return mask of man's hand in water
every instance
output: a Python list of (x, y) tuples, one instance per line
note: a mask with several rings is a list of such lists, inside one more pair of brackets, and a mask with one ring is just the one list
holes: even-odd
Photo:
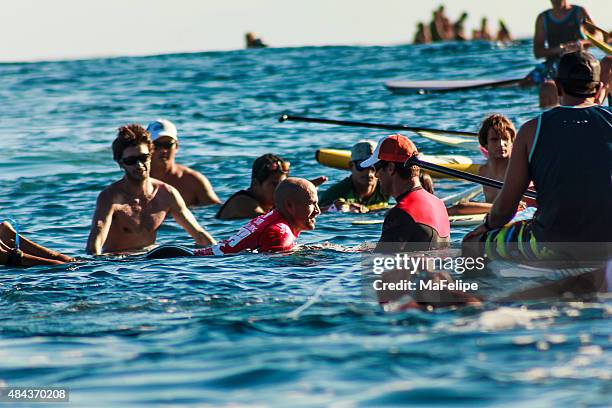
[(310, 180), (310, 182), (316, 187), (317, 187), (324, 183), (328, 180), (328, 177), (324, 176), (320, 176), (318, 177)]

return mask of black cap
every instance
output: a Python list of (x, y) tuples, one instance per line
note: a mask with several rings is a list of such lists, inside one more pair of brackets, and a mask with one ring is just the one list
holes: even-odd
[(591, 96), (595, 94), (596, 85), (600, 82), (600, 75), (601, 69), (599, 61), (589, 53), (584, 51), (578, 51), (569, 53), (563, 55), (559, 63), (556, 80), (562, 83), (564, 89), (567, 93), (578, 96)]

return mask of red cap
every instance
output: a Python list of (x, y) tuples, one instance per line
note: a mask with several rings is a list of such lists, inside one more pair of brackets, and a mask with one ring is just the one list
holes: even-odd
[(359, 165), (362, 167), (370, 167), (380, 160), (394, 162), (399, 162), (403, 163), (413, 156), (418, 154), (418, 150), (412, 141), (405, 136), (398, 134), (394, 134), (383, 138), (379, 142), (371, 157), (370, 157)]

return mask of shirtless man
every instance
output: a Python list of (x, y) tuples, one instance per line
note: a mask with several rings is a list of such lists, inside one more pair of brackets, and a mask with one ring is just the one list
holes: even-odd
[[(566, 54), (561, 58), (555, 80), (561, 95), (562, 106), (556, 107), (525, 123), (518, 132), (502, 188), (483, 224), (465, 236), (464, 242), (475, 242), (478, 246), (474, 252), (486, 253), (489, 258), (536, 259), (545, 258), (551, 254), (548, 248), (549, 243), (612, 242), (612, 219), (609, 214), (612, 207), (612, 188), (609, 183), (612, 170), (612, 110), (597, 104), (596, 97), (603, 84), (600, 80), (600, 63), (591, 55), (582, 51)], [(530, 181), (534, 182), (538, 195), (538, 211), (532, 220), (521, 221), (506, 225), (514, 216), (518, 204)], [(467, 244), (464, 249), (471, 250)]]
[(165, 258), (183, 256), (203, 256), (232, 254), (247, 250), (263, 252), (279, 252), (292, 250), (301, 231), (315, 229), (316, 218), (320, 213), (316, 188), (311, 182), (300, 178), (287, 178), (279, 184), (274, 193), (274, 209), (253, 219), (241, 228), (235, 235), (212, 246), (192, 251), (185, 248), (170, 245), (157, 248), (151, 251), (146, 257), (151, 258)]
[[(478, 175), (500, 181), (504, 179), (508, 165), (516, 133), (513, 123), (507, 118), (500, 114), (494, 114), (487, 117), (482, 124), (478, 135), (480, 146), (488, 151), (488, 157), (486, 163), (480, 167)], [(472, 201), (464, 203), (460, 203), (448, 208), (449, 215), (459, 215), (480, 214), (488, 212), (491, 208), (493, 202), (499, 193), (499, 189), (483, 186), (483, 191), (485, 198), (485, 202), (476, 202)], [(526, 208), (526, 203), (522, 202), (520, 208)], [(532, 199), (529, 204), (536, 204)]]
[(148, 125), (147, 130), (150, 134), (153, 141), (154, 148), (151, 165), (151, 176), (154, 178), (169, 184), (177, 189), (188, 207), (199, 205), (219, 204), (220, 201), (208, 179), (200, 173), (188, 167), (175, 162), (175, 156), (179, 146), (176, 126), (170, 121), (162, 119), (158, 119)]
[(103, 190), (98, 197), (86, 249), (89, 254), (99, 255), (104, 252), (115, 252), (139, 250), (155, 243), (157, 231), (168, 214), (172, 215), (178, 224), (190, 234), (198, 245), (210, 245), (216, 241), (201, 227), (187, 207), (179, 192), (173, 187), (149, 176), (151, 161), (152, 144), (149, 133), (140, 125), (131, 124), (119, 128), (117, 137), (113, 143), (113, 157), (125, 174), (123, 178)]

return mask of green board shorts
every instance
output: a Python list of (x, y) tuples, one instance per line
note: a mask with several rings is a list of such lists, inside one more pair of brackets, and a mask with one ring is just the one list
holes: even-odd
[(533, 232), (533, 219), (517, 221), (503, 227), (491, 230), (486, 233), (481, 237), (481, 241), (484, 245), (484, 254), (491, 259), (520, 260), (534, 261), (550, 259), (554, 257), (554, 253), (546, 248), (538, 242)]

